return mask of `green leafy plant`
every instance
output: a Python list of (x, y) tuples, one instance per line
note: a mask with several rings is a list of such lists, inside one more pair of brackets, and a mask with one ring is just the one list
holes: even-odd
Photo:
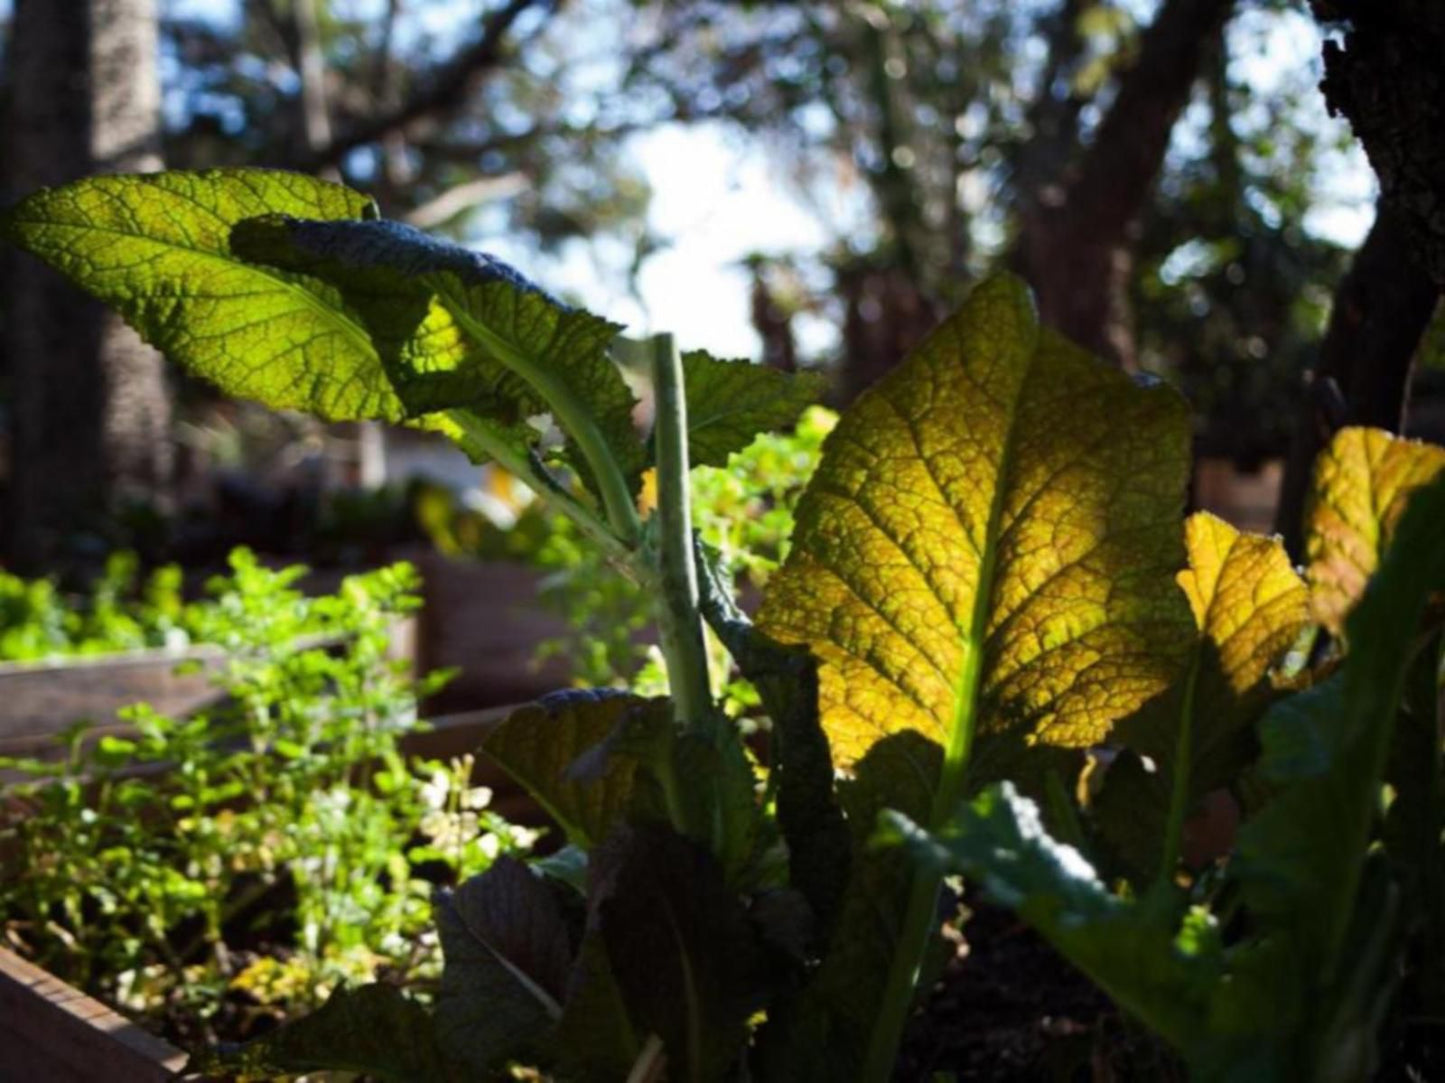
[[(397, 741), (416, 726), (416, 696), (439, 683), (430, 679), (419, 690), (387, 653), (393, 622), (415, 606), (416, 575), (404, 564), (347, 579), (335, 595), (307, 598), (293, 588), (304, 568), (272, 572), (238, 549), (229, 575), (210, 584), (211, 602), (197, 610), (197, 630), (229, 653), (218, 683), (228, 695), (223, 706), (188, 719), (167, 718), (141, 703), (125, 711), (136, 736), (88, 740), (82, 726), (70, 732), (65, 761), (2, 760), (35, 778), (9, 789), (0, 834), (8, 858), (0, 884), (0, 916), (7, 939), (57, 973), (194, 1038), (212, 1032), (231, 992), (246, 992), (260, 1015), (307, 1010), (339, 985), (368, 978), (381, 965), (401, 984), (423, 987), (437, 978), (437, 947), (426, 939), (430, 893), (438, 874), (454, 879), (476, 874), (531, 839), (486, 809), (488, 794), (469, 785), (471, 762), (407, 764)], [(273, 955), (248, 945), (273, 943)]]
[[(841, 416), (797, 505), (788, 552), (767, 584), (755, 628), (738, 607), (725, 560), (696, 535), (691, 462), (721, 463), (764, 429), (790, 426), (814, 389), (772, 372), (677, 351), (670, 335), (646, 343), (657, 421), (646, 439), (634, 427), (613, 325), (559, 303), (500, 263), (375, 218), (364, 198), (305, 178), (245, 172), (100, 178), (30, 197), (5, 219), (5, 233), (107, 300), (174, 358), (234, 393), (331, 417), (373, 417), (433, 428), (524, 480), (650, 602), (668, 678), (667, 699), (607, 689), (559, 694), (516, 712), (483, 748), (552, 813), (569, 845), (531, 866), (504, 860), (435, 903), (445, 962), (435, 1011), (382, 987), (340, 992), (314, 1014), (241, 1050), (207, 1053), (201, 1064), (259, 1075), (332, 1065), (398, 1079), (493, 1078), (522, 1063), (570, 1080), (887, 1080), (915, 996), (941, 960), (942, 877), (961, 868), (1032, 923), (1201, 1073), (1260, 1079), (1367, 1068), (1407, 943), (1438, 936), (1439, 744), (1431, 674), (1409, 681), (1410, 726), (1391, 729), (1426, 590), (1439, 581), (1440, 487), (1421, 489), (1445, 452), (1347, 429), (1320, 466), (1308, 573), (1301, 580), (1275, 543), (1197, 516), (1181, 526), (1190, 434), (1182, 399), (1105, 366), (1039, 325), (1026, 287), (1007, 277), (985, 282), (920, 348)], [(703, 620), (755, 690), (771, 729), (760, 753), (719, 706)], [(1204, 807), (1223, 790), (1247, 815), (1237, 838), (1203, 853), (1190, 841)], [(1396, 731), (1430, 753), (1389, 766)], [(1401, 897), (1409, 925), (1365, 920)], [(1382, 824), (1375, 817), (1386, 778), (1396, 798)], [(655, 500), (639, 499), (647, 470), (655, 470)]]
[(26, 579), (0, 570), (0, 661), (29, 661), (77, 655), (88, 655), (157, 647), (183, 648), (193, 641), (197, 607), (182, 600), (180, 568), (165, 566), (152, 572), (142, 584), (138, 582), (138, 562), (133, 553), (117, 552), (109, 555), (103, 572), (83, 599), (68, 598), (50, 578)]
[[(566, 517), (539, 501), (529, 502), (504, 530), (481, 511), (464, 506), (444, 490), (429, 490), (418, 501), (418, 517), (443, 553), (486, 559), (523, 560), (545, 573), (537, 592), (537, 603), (565, 618), (569, 631), (540, 645), (537, 661), (563, 657), (580, 685), (628, 687), (642, 694), (666, 694), (666, 674), (643, 636), (651, 621), (651, 599), (638, 581), (620, 575), (593, 543)], [(726, 467), (699, 465), (691, 470), (690, 485), (695, 531), (739, 589), (759, 594), (787, 552), (793, 528), (793, 509), (817, 463), (823, 440), (836, 423), (836, 414), (818, 405), (806, 409), (791, 432), (764, 433), (729, 458)], [(723, 685), (724, 709), (735, 716), (756, 706), (756, 696), (740, 678)], [(709, 658), (715, 682), (735, 671), (728, 654), (709, 636)], [(497, 488), (509, 493), (509, 477)]]

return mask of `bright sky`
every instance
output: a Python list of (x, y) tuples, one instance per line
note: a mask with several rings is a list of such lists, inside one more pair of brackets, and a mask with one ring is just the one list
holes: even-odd
[[(725, 356), (751, 356), (759, 347), (748, 317), (748, 276), (739, 262), (751, 252), (813, 252), (836, 236), (849, 216), (842, 195), (826, 196), (822, 208), (803, 202), (790, 182), (760, 147), (719, 126), (689, 127), (670, 126), (632, 138), (626, 151), (652, 186), (651, 232), (673, 243), (644, 263), (639, 282), (640, 304), (616, 269), (622, 255), (604, 244), (570, 243), (559, 257), (540, 257), (513, 237), (479, 234), (476, 243), (520, 265), (530, 276), (557, 291), (575, 294), (592, 308), (626, 324), (636, 333), (672, 329), (686, 347), (701, 347)], [(1263, 92), (1306, 71), (1317, 81), (1321, 36), (1313, 21), (1301, 12), (1271, 13), (1250, 7), (1230, 27), (1234, 74)], [(1330, 156), (1322, 199), (1305, 221), (1306, 228), (1352, 247), (1357, 244), (1371, 224), (1374, 181), (1362, 154), (1352, 143), (1347, 151)], [(479, 0), (451, 0), (419, 8), (431, 31), (444, 34), (462, 24), (474, 25)], [(169, 12), (229, 21), (237, 10), (236, 0), (160, 0)], [(798, 326), (805, 352), (826, 350), (834, 329), (815, 321)], [(1308, 125), (1337, 139), (1345, 130), (1343, 121), (1329, 118), (1318, 98)], [(343, 0), (356, 15), (378, 7), (376, 0)], [(1128, 0), (1138, 17), (1146, 20), (1153, 5), (1147, 0)], [(0, 14), (6, 14), (11, 0), (0, 0)]]
[[(709, 125), (689, 127), (671, 126), (633, 138), (627, 151), (642, 169), (654, 191), (649, 220), (654, 234), (675, 240), (672, 246), (647, 261), (640, 276), (641, 304), (627, 292), (627, 285), (588, 244), (569, 244), (561, 258), (539, 259), (504, 236), (479, 236), (478, 243), (529, 268), (532, 277), (584, 299), (588, 306), (628, 325), (634, 334), (672, 329), (685, 347), (704, 348), (723, 356), (754, 356), (760, 347), (748, 315), (748, 277), (739, 262), (753, 251), (808, 253), (835, 238), (848, 210), (839, 197), (819, 209), (802, 200), (790, 180), (756, 143), (742, 142), (732, 129)], [(1314, 21), (1299, 12), (1272, 13), (1250, 8), (1237, 17), (1230, 32), (1233, 75), (1265, 93), (1307, 71), (1310, 83), (1318, 82), (1322, 39)], [(1348, 141), (1348, 149), (1328, 155), (1320, 198), (1307, 217), (1304, 228), (1351, 248), (1360, 243), (1373, 220), (1374, 178), (1359, 147)], [(804, 353), (826, 352), (837, 330), (819, 321), (798, 320), (797, 327)], [(1333, 141), (1348, 133), (1346, 122), (1328, 116), (1319, 97), (1303, 122)]]

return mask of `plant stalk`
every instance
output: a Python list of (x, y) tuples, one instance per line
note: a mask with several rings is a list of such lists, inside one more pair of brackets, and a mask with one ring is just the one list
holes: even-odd
[[(942, 876), (926, 868), (911, 868), (909, 893), (876, 1020), (871, 1028), (861, 1079), (869, 1083), (886, 1083), (893, 1078), (897, 1052), (914, 998), (929, 939), (939, 925), (937, 910)], [(937, 831), (953, 816), (966, 791), (968, 766), (975, 734), (978, 694), (982, 678), (981, 615), (975, 614), (973, 632), (965, 642), (964, 656), (956, 694), (956, 711), (929, 817), (929, 831)], [(981, 581), (990, 584), (993, 575), (991, 558), (984, 565)]]
[(447, 412), (450, 419), (465, 431), (469, 440), (510, 473), (524, 482), (540, 497), (566, 515), (611, 558), (629, 569), (635, 554), (610, 526), (593, 510), (560, 488), (554, 480), (539, 472), (538, 466), (517, 448), (491, 430), (482, 420), (468, 410), (455, 409)]
[(1181, 726), (1176, 744), (1163, 856), (1158, 875), (1161, 882), (1172, 883), (1181, 852), (1184, 820), (1188, 807), (1189, 778), (1192, 772), (1192, 755), (1194, 744), (1194, 719), (1196, 687), (1200, 668), (1200, 655), (1196, 651), (1187, 677), (1183, 697)]
[[(556, 420), (577, 444), (592, 471), (612, 530), (627, 547), (634, 546), (640, 537), (641, 526), (632, 491), (602, 433), (589, 410), (553, 372), (519, 353), (514, 346), (469, 313), (463, 303), (447, 305), (459, 325), (476, 341), (484, 344), (495, 357), (534, 388), (551, 408)], [(445, 303), (450, 295), (442, 290), (442, 298)]]
[(657, 470), (657, 551), (661, 590), (657, 602), (658, 622), (677, 722), (683, 730), (713, 735), (715, 723), (708, 664), (699, 605), (699, 587), (694, 555), (690, 502), (687, 416), (681, 361), (673, 336), (665, 333), (653, 337), (653, 377), (656, 417), (654, 434)]

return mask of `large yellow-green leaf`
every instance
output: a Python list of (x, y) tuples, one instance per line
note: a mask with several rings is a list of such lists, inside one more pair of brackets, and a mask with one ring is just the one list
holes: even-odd
[(371, 199), (340, 186), (297, 174), (255, 168), (95, 177), (30, 195), (0, 220), (5, 237), (40, 257), (119, 312), (146, 339), (176, 361), (231, 394), (336, 419), (368, 418), (401, 419), (407, 412), (391, 386), (367, 330), (332, 287), (316, 279), (243, 261), (231, 249), (232, 228), (243, 220), (273, 212), (327, 220), (375, 217)]
[(1273, 695), (1272, 670), (1281, 662), (1309, 623), (1308, 588), (1295, 571), (1279, 539), (1246, 533), (1208, 513), (1197, 513), (1184, 524), (1188, 564), (1176, 577), (1192, 611), (1197, 631), (1192, 650), (1170, 693), (1150, 703), (1119, 726), (1118, 737), (1133, 750), (1149, 757), (1156, 767), (1152, 777), (1125, 769), (1116, 777), (1112, 768), (1096, 811), (1107, 833), (1133, 851), (1134, 863), (1152, 872), (1161, 853), (1176, 848), (1179, 824), (1167, 822), (1171, 798), (1181, 816), (1212, 790), (1229, 783), (1254, 755), (1253, 726)]
[(1171, 578), (1182, 562), (1179, 527), (1190, 445), (1185, 404), (1161, 386), (1142, 387), (1039, 326), (1027, 288), (1009, 277), (988, 281), (902, 365), (856, 402), (828, 439), (818, 470), (799, 504), (793, 550), (769, 588), (758, 623), (779, 641), (807, 643), (821, 661), (823, 720), (838, 764), (848, 768), (887, 735), (911, 730), (946, 748), (945, 791), (974, 743), (970, 778), (1000, 777), (1020, 769), (1029, 746), (1086, 747), (1107, 737), (1114, 723), (1168, 686), (1192, 637), (1188, 606)]
[(1312, 591), (1312, 608), (1316, 619), (1334, 634), (1341, 634), (1347, 614), (1363, 594), (1365, 585), (1376, 569), (1410, 495), (1445, 470), (1445, 448), (1405, 439), (1378, 429), (1351, 427), (1340, 430), (1316, 462), (1313, 490), (1306, 514), (1307, 575)]

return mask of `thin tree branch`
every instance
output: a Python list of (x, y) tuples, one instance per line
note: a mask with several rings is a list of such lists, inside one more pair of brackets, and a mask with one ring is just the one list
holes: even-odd
[(338, 165), (343, 157), (353, 149), (380, 141), (393, 132), (402, 131), (417, 121), (447, 114), (462, 107), (476, 82), (503, 62), (507, 54), (510, 32), (520, 16), (530, 9), (555, 10), (562, 0), (511, 0), (485, 19), (479, 39), (445, 64), (437, 76), (395, 108), (339, 134), (319, 151), (309, 154), (299, 165), (308, 171)]
[(454, 186), (402, 215), (403, 221), (420, 229), (431, 229), (441, 226), (465, 211), (483, 203), (509, 198), (527, 189), (530, 181), (520, 171), (494, 176), (485, 176)]

